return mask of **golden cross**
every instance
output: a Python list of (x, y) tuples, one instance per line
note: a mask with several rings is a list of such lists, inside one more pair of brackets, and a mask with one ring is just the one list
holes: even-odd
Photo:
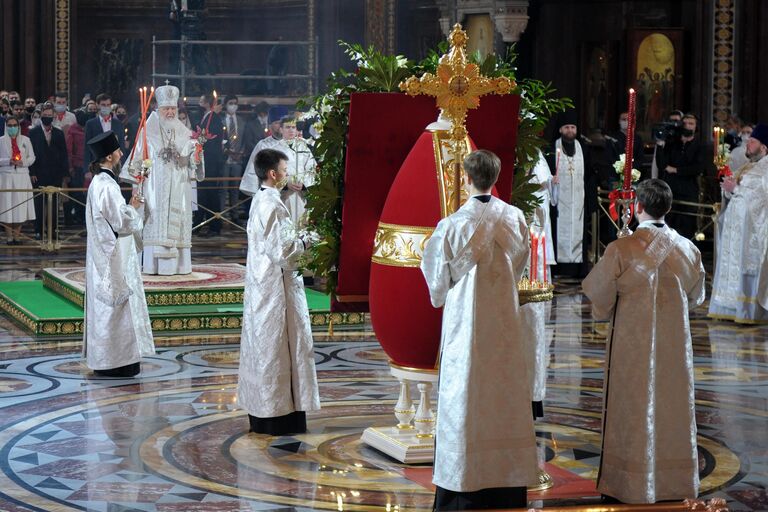
[(437, 105), (442, 111), (444, 116), (451, 121), (452, 127), (450, 132), (451, 150), (454, 160), (454, 184), (456, 188), (454, 211), (460, 207), (461, 167), (465, 155), (466, 121), (467, 111), (479, 107), (481, 96), (491, 93), (500, 94), (509, 94), (516, 85), (513, 81), (506, 77), (491, 78), (481, 75), (478, 65), (468, 62), (466, 56), (466, 44), (469, 37), (457, 22), (449, 36), (450, 52), (440, 58), (436, 74), (426, 73), (420, 78), (413, 75), (400, 84), (400, 89), (412, 96), (422, 94), (435, 97)]

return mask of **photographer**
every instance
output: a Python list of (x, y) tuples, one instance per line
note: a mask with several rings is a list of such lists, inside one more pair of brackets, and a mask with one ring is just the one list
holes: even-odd
[[(699, 198), (698, 176), (703, 175), (706, 169), (704, 148), (696, 136), (697, 124), (697, 117), (692, 114), (686, 114), (682, 119), (682, 125), (677, 135), (666, 140), (657, 140), (656, 162), (660, 177), (670, 186), (675, 200), (697, 202)], [(696, 231), (696, 208), (691, 206), (678, 205), (673, 209), (680, 213), (670, 213), (667, 217), (667, 223), (684, 237), (692, 239)]]

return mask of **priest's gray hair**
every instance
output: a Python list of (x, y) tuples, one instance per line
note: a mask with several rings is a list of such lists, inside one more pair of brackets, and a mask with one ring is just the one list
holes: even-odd
[(497, 181), (500, 171), (501, 163), (499, 157), (490, 151), (481, 149), (470, 153), (464, 160), (464, 169), (467, 174), (472, 180), (476, 189), (482, 191), (490, 190)]

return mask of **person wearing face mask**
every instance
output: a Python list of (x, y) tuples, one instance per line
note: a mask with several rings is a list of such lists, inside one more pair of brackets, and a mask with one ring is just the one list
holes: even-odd
[[(606, 148), (609, 154), (610, 162), (613, 163), (619, 160), (621, 154), (626, 153), (626, 140), (628, 124), (628, 112), (622, 112), (619, 116), (618, 122), (619, 124), (619, 131), (614, 133), (607, 139), (609, 143)], [(634, 135), (633, 158), (633, 167), (640, 170), (643, 160), (643, 142), (636, 130)]]
[(54, 109), (55, 113), (54, 117), (53, 126), (62, 130), (66, 134), (70, 126), (76, 123), (76, 119), (73, 113), (68, 110), (66, 93), (60, 92), (56, 92), (54, 96)]
[[(86, 116), (85, 112), (78, 110), (75, 114), (77, 122), (70, 127), (65, 137), (70, 166), (68, 179), (70, 188), (83, 188), (86, 176), (90, 171), (83, 171), (83, 166), (86, 148), (85, 143), (85, 132)], [(81, 224), (84, 219), (84, 207), (79, 202), (85, 202), (85, 193), (81, 191), (74, 191), (69, 194), (78, 201), (70, 201), (64, 203), (64, 219), (65, 225)]]
[[(222, 176), (226, 178), (235, 178), (240, 179), (242, 175), (243, 143), (243, 134), (246, 124), (244, 118), (237, 114), (238, 108), (238, 99), (236, 95), (226, 95), (225, 100), (225, 112), (222, 117), (224, 128), (224, 151), (226, 159), (223, 168)], [(239, 181), (234, 180), (223, 182), (220, 191), (219, 203), (223, 210), (226, 206), (226, 200), (229, 196), (229, 206), (233, 206), (238, 202), (239, 191), (237, 187)], [(228, 213), (232, 222), (239, 222), (238, 208), (232, 208)]]
[(727, 163), (730, 169), (735, 173), (745, 165), (749, 160), (746, 155), (747, 143), (753, 131), (753, 126), (747, 123), (742, 126), (740, 134), (740, 143), (729, 154)]
[[(98, 108), (98, 115), (88, 120), (85, 125), (85, 141), (90, 140), (100, 134), (110, 131), (116, 134), (124, 134), (124, 129), (123, 124), (112, 113), (112, 101), (111, 96), (105, 93), (102, 93), (97, 96), (96, 101)], [(93, 156), (87, 149), (82, 168), (82, 176), (88, 171), (89, 166), (93, 161)], [(121, 142), (121, 151), (124, 149)]]
[(732, 115), (727, 118), (726, 124), (725, 145), (726, 143), (731, 151), (741, 144), (741, 135), (742, 121), (737, 115)]
[[(698, 178), (706, 173), (707, 168), (705, 148), (696, 136), (698, 120), (694, 114), (686, 114), (682, 119), (682, 125), (678, 137), (665, 143), (663, 149), (656, 152), (656, 162), (659, 172), (659, 177), (669, 185), (673, 193), (674, 199), (679, 201), (694, 202), (699, 202), (699, 189)], [(696, 214), (696, 207), (684, 205), (675, 205), (672, 212), (667, 215), (667, 223), (684, 237), (691, 239), (695, 236), (697, 225), (697, 218), (691, 214)]]
[[(41, 125), (33, 128), (29, 131), (29, 136), (36, 159), (34, 163), (30, 168), (30, 178), (34, 187), (53, 186), (57, 187), (61, 186), (63, 178), (68, 175), (69, 165), (65, 137), (62, 130), (53, 126), (54, 118), (54, 108), (52, 104), (48, 103), (41, 106), (40, 115)], [(41, 194), (35, 197), (35, 210), (36, 214), (35, 225), (36, 236), (41, 237), (43, 233), (44, 209), (43, 199), (45, 195)], [(58, 196), (53, 195), (53, 203), (51, 211), (58, 212)], [(54, 218), (53, 231), (50, 235), (55, 239), (58, 224)]]
[(37, 103), (34, 97), (27, 97), (24, 101), (24, 105), (27, 119), (31, 119), (31, 117), (35, 110)]
[(36, 108), (33, 112), (30, 117), (30, 130), (35, 127), (41, 126), (41, 120), (40, 109)]
[(15, 117), (20, 123), (21, 134), (27, 136), (29, 129), (31, 123), (25, 119), (24, 113), (24, 109), (23, 104), (19, 101), (13, 101), (11, 104), (11, 115)]
[(113, 106), (113, 111), (116, 118), (124, 125), (127, 118), (127, 111), (126, 107), (120, 104), (116, 104), (118, 105)]
[(268, 125), (269, 135), (258, 141), (251, 151), (241, 180), (240, 189), (245, 195), (252, 196), (259, 190), (259, 181), (255, 172), (255, 157), (262, 149), (272, 149), (277, 147), (282, 139), (281, 128), (281, 119), (288, 114), (288, 109), (282, 105), (277, 105), (269, 108), (268, 119)]
[(0, 223), (4, 224), (8, 245), (21, 245), (21, 230), (24, 222), (35, 219), (33, 196), (29, 172), (29, 168), (35, 161), (35, 155), (30, 140), (21, 133), (19, 117), (15, 116), (9, 116), (6, 121), (6, 134), (0, 138), (0, 188), (14, 191), (0, 193)]

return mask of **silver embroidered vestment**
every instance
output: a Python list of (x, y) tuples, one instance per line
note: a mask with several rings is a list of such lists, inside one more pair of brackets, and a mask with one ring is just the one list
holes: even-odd
[(604, 385), (604, 424), (601, 468), (598, 479), (598, 491), (627, 503), (637, 504), (697, 497), (699, 486), (694, 395), (693, 356), (689, 320), (689, 308), (703, 303), (705, 273), (699, 252), (692, 243), (668, 227), (658, 228), (642, 223), (633, 235), (613, 241), (583, 283), (584, 292), (592, 302), (593, 316), (600, 321), (614, 319), (606, 348), (606, 377)]
[(87, 192), (86, 215), (87, 240), (86, 267), (85, 321), (83, 354), (89, 367), (95, 370), (111, 369), (135, 363), (142, 357), (155, 353), (149, 317), (141, 275), (137, 244), (143, 225), (140, 214), (131, 206), (126, 204), (117, 182), (104, 170), (94, 177)]
[(296, 262), (304, 250), (302, 242), (296, 238), (296, 231), (277, 190), (267, 187), (253, 195), (247, 228), (248, 247), (238, 387), (238, 403), (248, 414), (261, 418), (282, 416), (297, 411), (310, 411), (321, 408), (314, 361), (313, 342), (307, 302), (302, 278), (296, 270)]
[(517, 293), (517, 283), (525, 268), (529, 252), (527, 225), (520, 210), (492, 197), (486, 204), (472, 198), (454, 214), (441, 221), (426, 245), (421, 267), (428, 285), (432, 303), (436, 307), (444, 306), (443, 316), (433, 484), (452, 491), (465, 492), (495, 487), (525, 486), (537, 482), (537, 456), (531, 408), (531, 395), (523, 341), (519, 335), (520, 314)]

